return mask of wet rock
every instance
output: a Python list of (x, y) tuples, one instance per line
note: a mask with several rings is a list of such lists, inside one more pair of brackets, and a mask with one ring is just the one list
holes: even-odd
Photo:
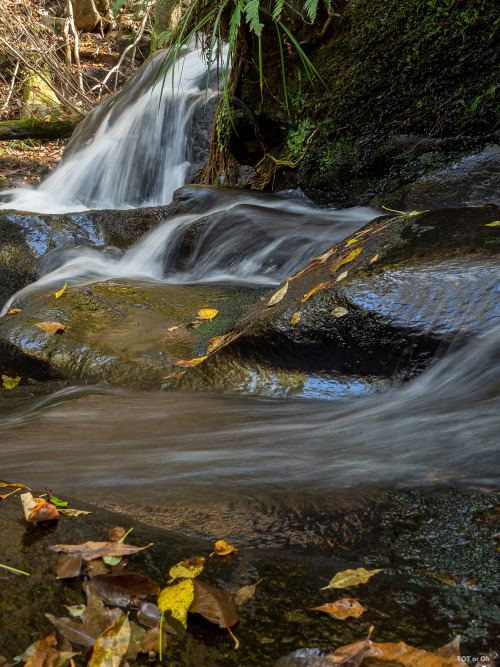
[(201, 365), (179, 380), (182, 385), (224, 383), (225, 366), (236, 361), (243, 366), (260, 364), (269, 369), (280, 368), (295, 372), (334, 372), (350, 375), (405, 377), (417, 373), (452, 344), (457, 345), (499, 323), (498, 276), (500, 240), (498, 226), (487, 226), (498, 217), (496, 211), (488, 208), (438, 210), (418, 215), (377, 219), (332, 248), (332, 253), (316, 259), (282, 286), (289, 285), (286, 294), (272, 307), (265, 306), (272, 292), (250, 314), (234, 327), (224, 344)]
[[(30, 361), (36, 372), (41, 364), (54, 377), (65, 378), (80, 382), (91, 382), (147, 389), (158, 389), (166, 382), (165, 377), (183, 371), (175, 362), (203, 356), (206, 352), (210, 339), (224, 332), (240, 317), (242, 306), (252, 302), (262, 293), (249, 288), (212, 286), (154, 285), (137, 285), (129, 283), (105, 282), (66, 290), (62, 298), (56, 299), (53, 291), (35, 294), (20, 295), (15, 305), (22, 312), (3, 318), (0, 322), (0, 345), (5, 359), (15, 355), (27, 366)], [(185, 327), (198, 318), (197, 312), (203, 308), (215, 308), (220, 311), (216, 318), (197, 327)], [(39, 322), (58, 322), (65, 327), (65, 332), (46, 337), (43, 330), (35, 325)]]

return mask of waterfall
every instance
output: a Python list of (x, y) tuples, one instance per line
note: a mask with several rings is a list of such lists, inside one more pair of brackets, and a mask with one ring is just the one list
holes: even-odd
[(161, 71), (166, 52), (159, 52), (141, 68), (119, 93), (110, 97), (79, 126), (62, 162), (51, 176), (37, 188), (24, 187), (3, 192), (0, 209), (13, 209), (43, 213), (57, 213), (95, 209), (120, 209), (166, 204), (171, 201), (173, 192), (185, 183), (190, 165), (190, 137), (193, 113), (218, 92), (210, 87), (206, 96), (206, 66), (200, 50), (187, 50), (175, 63), (164, 79)]

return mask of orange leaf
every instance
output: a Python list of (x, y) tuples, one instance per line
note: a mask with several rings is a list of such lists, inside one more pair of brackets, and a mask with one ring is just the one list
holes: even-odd
[(342, 620), (351, 617), (358, 617), (363, 613), (364, 609), (355, 599), (341, 599), (331, 603), (326, 603), (318, 607), (312, 608), (312, 610), (316, 610), (324, 612), (338, 619)]
[(181, 360), (177, 362), (176, 361), (176, 365), (184, 367), (191, 367), (195, 366), (200, 363), (206, 359), (208, 355), (199, 358), (195, 358), (191, 360)]
[(47, 338), (56, 334), (62, 334), (65, 330), (65, 326), (57, 322), (41, 322), (36, 324), (36, 326), (46, 331), (45, 338)]
[(377, 254), (370, 260), (370, 264), (374, 262), (378, 259), (379, 255)]
[(59, 515), (57, 509), (54, 505), (41, 498), (34, 498), (30, 492), (27, 492), (21, 495), (21, 500), (23, 505), (25, 517), (28, 522), (35, 522), (51, 520), (59, 520)]
[(214, 551), (210, 556), (214, 554), (221, 556), (230, 555), (228, 554), (237, 553), (238, 549), (228, 544), (224, 540), (220, 540), (215, 543)]
[(210, 343), (207, 352), (207, 356), (219, 348), (229, 336), (229, 334), (225, 334), (227, 335), (223, 335), (212, 338), (209, 342)]
[(21, 309), (13, 308), (7, 308), (7, 315), (13, 315), (18, 313), (21, 312)]
[(306, 301), (315, 293), (325, 288), (329, 283), (329, 281), (325, 281), (327, 282), (320, 283), (306, 294), (304, 296), (301, 300), (301, 302), (305, 302)]
[(294, 313), (291, 319), (291, 323), (292, 325), (297, 323), (301, 318), (301, 312), (298, 312)]

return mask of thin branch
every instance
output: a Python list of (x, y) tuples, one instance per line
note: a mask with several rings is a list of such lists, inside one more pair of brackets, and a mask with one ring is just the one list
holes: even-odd
[(68, 0), (67, 5), (68, 11), (68, 15), (70, 27), (73, 35), (74, 41), (74, 47), (75, 63), (77, 68), (79, 87), (82, 92), (84, 91), (82, 74), (80, 61), (79, 54), (79, 39), (78, 34), (75, 27), (74, 21), (72, 1)]
[(9, 103), (15, 87), (16, 80), (20, 65), (20, 60), (17, 60), (14, 72), (12, 78), (8, 93), (7, 98), (0, 112), (0, 117), (2, 116), (8, 107)]

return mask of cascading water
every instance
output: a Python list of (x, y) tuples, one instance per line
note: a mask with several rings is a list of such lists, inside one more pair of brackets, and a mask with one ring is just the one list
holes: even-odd
[(0, 207), (42, 213), (72, 212), (90, 209), (111, 209), (166, 204), (171, 201), (173, 192), (185, 183), (189, 165), (189, 139), (193, 113), (217, 92), (210, 88), (206, 97), (206, 65), (199, 50), (190, 50), (180, 57), (162, 81), (162, 68), (165, 57), (161, 52), (145, 64), (118, 95), (113, 96), (91, 114), (78, 129), (73, 142), (78, 145), (75, 151), (70, 143), (62, 163), (51, 176), (37, 188), (21, 188), (3, 192)]

